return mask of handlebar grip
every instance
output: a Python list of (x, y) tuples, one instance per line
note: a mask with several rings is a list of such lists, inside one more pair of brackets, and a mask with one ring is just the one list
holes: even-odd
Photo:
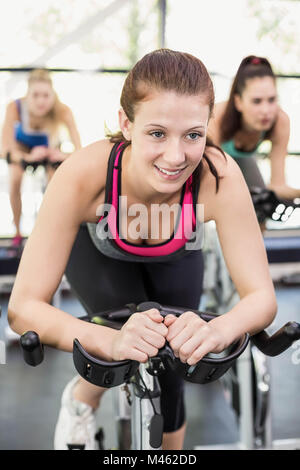
[(296, 199), (292, 200), (278, 197), (275, 192), (266, 188), (254, 187), (250, 187), (250, 192), (258, 220), (262, 222), (267, 218), (271, 218), (274, 220), (284, 222), (290, 217), (293, 212), (295, 208), (299, 208), (300, 206)]
[[(233, 364), (236, 359), (243, 353), (249, 342), (249, 337), (247, 333), (226, 349), (226, 351), (216, 357), (205, 356), (194, 366), (187, 365), (174, 356), (172, 349), (167, 344), (160, 349), (156, 358), (149, 358), (150, 362), (155, 362), (159, 357), (165, 365), (181, 375), (187, 381), (200, 384), (209, 383), (221, 377)], [(134, 374), (138, 367), (139, 363), (129, 360), (108, 362), (92, 356), (83, 348), (77, 339), (74, 339), (73, 358), (75, 366), (80, 375), (93, 384), (108, 387), (113, 387), (126, 381)], [(275, 356), (287, 349), (296, 339), (300, 339), (300, 324), (293, 322), (289, 322), (271, 337), (264, 331), (252, 336), (251, 341), (266, 355)], [(181, 307), (163, 306), (155, 302), (144, 302), (138, 305), (128, 305), (124, 308), (105, 312), (105, 317), (111, 320), (115, 317), (127, 319), (132, 312), (143, 312), (155, 307), (164, 316), (171, 314), (179, 316), (187, 311)], [(219, 316), (213, 313), (191, 310), (207, 322)], [(158, 367), (150, 367), (147, 371), (153, 375), (160, 373)]]
[(251, 339), (252, 343), (262, 352), (266, 355), (274, 357), (280, 354), (290, 347), (295, 340), (300, 339), (300, 324), (296, 322), (292, 321), (287, 323), (270, 337), (266, 331), (260, 332), (252, 336)]
[(34, 367), (38, 365), (43, 361), (44, 357), (44, 350), (43, 346), (40, 341), (39, 337), (37, 333), (33, 331), (28, 331), (21, 336), (20, 341), (21, 347), (23, 354), (24, 359), (27, 364)]
[(114, 361), (110, 362), (95, 357), (91, 355), (83, 348), (78, 339), (74, 339), (73, 346), (73, 362), (78, 373), (87, 381), (95, 385), (107, 388), (120, 385), (130, 379), (136, 372), (139, 366), (139, 363), (135, 361), (129, 360)]
[(242, 337), (239, 340), (231, 345), (225, 355), (219, 355), (216, 357), (205, 356), (194, 366), (190, 366), (186, 363), (182, 363), (179, 358), (175, 358), (173, 351), (168, 346), (160, 350), (159, 355), (167, 365), (169, 367), (183, 377), (186, 381), (199, 384), (205, 384), (210, 383), (220, 378), (232, 366), (234, 362), (245, 350), (249, 342), (249, 334), (247, 333)]

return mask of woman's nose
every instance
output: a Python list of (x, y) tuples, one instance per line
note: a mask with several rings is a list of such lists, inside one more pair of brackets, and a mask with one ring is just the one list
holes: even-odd
[(166, 163), (171, 167), (169, 168), (176, 168), (180, 166), (186, 159), (184, 150), (182, 145), (175, 143), (171, 144), (169, 144), (165, 149), (163, 158)]
[(268, 103), (263, 103), (261, 107), (261, 111), (263, 115), (268, 115), (270, 113), (271, 109), (271, 105)]

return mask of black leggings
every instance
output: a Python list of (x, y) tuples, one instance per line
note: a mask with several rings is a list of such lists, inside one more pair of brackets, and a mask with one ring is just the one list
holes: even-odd
[[(163, 304), (198, 309), (202, 292), (203, 270), (203, 260), (201, 251), (192, 251), (180, 259), (175, 261), (155, 263), (138, 263), (121, 261), (105, 256), (95, 247), (85, 226), (81, 226), (71, 252), (66, 271), (66, 275), (72, 289), (90, 316), (108, 309), (123, 306), (128, 303), (138, 303), (149, 300)], [(159, 377), (161, 389), (161, 408), (164, 419), (164, 432), (171, 432), (180, 428), (185, 420), (185, 414), (183, 388), (183, 380), (176, 374), (170, 371)]]

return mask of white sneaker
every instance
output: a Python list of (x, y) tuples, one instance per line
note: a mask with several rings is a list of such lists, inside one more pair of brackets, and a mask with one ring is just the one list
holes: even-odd
[(76, 376), (67, 384), (63, 392), (61, 402), (61, 407), (55, 430), (54, 441), (54, 450), (94, 450), (98, 449), (97, 443), (95, 439), (96, 430), (95, 413), (92, 407), (73, 398), (73, 389), (80, 377)]

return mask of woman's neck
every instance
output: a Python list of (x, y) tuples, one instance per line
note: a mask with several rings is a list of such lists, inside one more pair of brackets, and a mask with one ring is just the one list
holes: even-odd
[(142, 178), (137, 177), (136, 169), (133, 166), (131, 155), (131, 150), (130, 146), (125, 148), (122, 157), (122, 171), (121, 175), (122, 179), (122, 193), (128, 196), (136, 202), (145, 204), (158, 203), (158, 204), (167, 203), (173, 199), (178, 194), (161, 193), (157, 191), (145, 181), (141, 186), (140, 180), (141, 182)]
[(261, 131), (254, 129), (247, 123), (243, 120), (243, 116), (241, 119), (241, 126), (239, 130), (241, 133), (250, 137), (254, 137), (259, 136), (261, 135)]

